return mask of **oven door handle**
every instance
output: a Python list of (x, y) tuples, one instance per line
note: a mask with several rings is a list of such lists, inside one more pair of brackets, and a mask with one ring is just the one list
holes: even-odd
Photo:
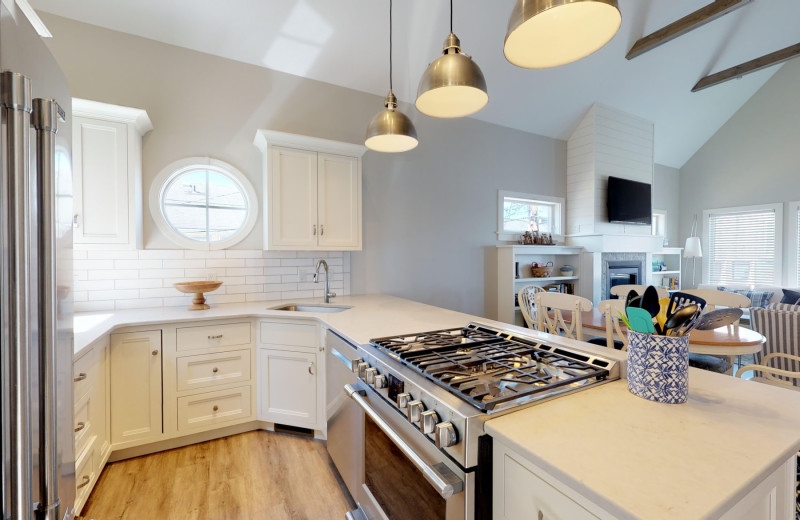
[(391, 427), (368, 403), (364, 396), (367, 392), (356, 388), (347, 383), (344, 387), (345, 393), (351, 397), (404, 454), (425, 477), (428, 482), (435, 488), (442, 498), (447, 499), (463, 491), (464, 486), (462, 481), (448, 467), (442, 463), (431, 466), (420, 457)]

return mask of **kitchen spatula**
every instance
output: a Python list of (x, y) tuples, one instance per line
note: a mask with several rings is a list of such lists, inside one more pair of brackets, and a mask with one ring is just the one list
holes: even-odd
[(709, 330), (726, 326), (732, 324), (741, 318), (743, 311), (737, 308), (728, 308), (711, 311), (702, 316), (699, 322), (694, 328), (698, 330)]
[(631, 329), (637, 332), (649, 334), (652, 334), (656, 331), (652, 322), (652, 317), (648, 311), (644, 309), (636, 307), (628, 307), (626, 310)]

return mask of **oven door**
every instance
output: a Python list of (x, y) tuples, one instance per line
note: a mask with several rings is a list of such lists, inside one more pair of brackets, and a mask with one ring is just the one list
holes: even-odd
[(473, 485), (472, 474), (466, 474), (433, 445), (415, 426), (411, 424), (395, 409), (369, 388), (363, 389), (362, 385), (345, 385), (345, 391), (363, 409), (365, 416), (363, 442), (364, 464), (364, 480), (355, 498), (365, 516), (370, 519), (408, 520), (446, 520), (467, 518), (469, 490)]

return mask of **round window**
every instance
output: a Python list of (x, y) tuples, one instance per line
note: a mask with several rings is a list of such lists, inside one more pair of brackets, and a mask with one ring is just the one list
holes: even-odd
[(257, 214), (257, 201), (254, 190), (243, 174), (229, 164), (209, 158), (187, 158), (170, 164), (159, 175), (153, 185), (150, 198), (151, 213), (162, 232), (178, 244), (193, 249), (220, 249), (232, 246), (245, 238), (254, 226)]

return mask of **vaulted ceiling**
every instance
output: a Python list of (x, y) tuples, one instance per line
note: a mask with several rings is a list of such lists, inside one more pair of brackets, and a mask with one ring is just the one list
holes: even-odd
[[(615, 38), (601, 50), (583, 60), (554, 69), (524, 70), (507, 63), (502, 50), (507, 21), (515, 0), (454, 0), (454, 29), (465, 53), (472, 55), (485, 74), (490, 97), (488, 107), (472, 117), (512, 128), (566, 140), (592, 103), (598, 102), (656, 123), (655, 161), (671, 167), (681, 167), (781, 66), (775, 66), (697, 93), (690, 93), (691, 87), (704, 76), (800, 42), (800, 3), (796, 0), (758, 0), (630, 61), (624, 57), (636, 40), (708, 4), (713, 0), (618, 0), (624, 22)], [(31, 0), (34, 8), (72, 19), (381, 96), (388, 91), (388, 0), (112, 0)], [(418, 81), (429, 62), (439, 55), (449, 28), (449, 3), (445, 0), (397, 0), (394, 4), (394, 91), (401, 100), (414, 103)]]

